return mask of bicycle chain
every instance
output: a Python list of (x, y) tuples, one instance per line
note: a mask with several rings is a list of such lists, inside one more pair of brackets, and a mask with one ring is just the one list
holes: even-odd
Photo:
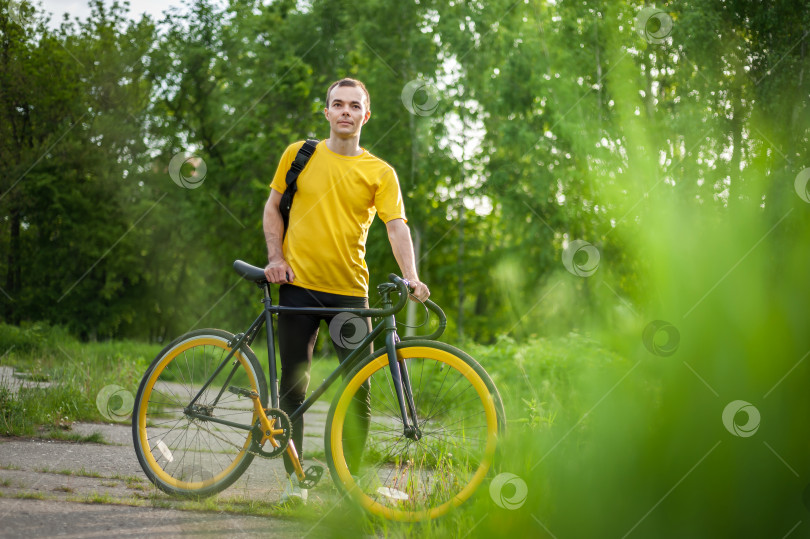
[[(230, 440), (218, 435), (213, 431), (207, 428), (204, 428), (208, 433), (219, 440), (227, 444), (232, 446), (240, 451), (244, 451), (254, 456), (265, 458), (277, 458), (283, 451), (283, 450), (277, 455), (270, 456), (265, 452), (258, 452), (238, 445)], [(261, 424), (259, 419), (253, 427), (250, 431), (251, 447), (254, 443), (259, 444), (255, 441), (254, 432), (258, 427), (261, 433)], [(288, 440), (291, 440), (293, 432), (291, 422), (287, 419), (289, 434)], [(274, 409), (270, 408), (265, 410), (265, 413), (269, 412), (279, 412), (286, 417), (286, 413), (279, 409)], [(219, 409), (228, 410), (244, 411), (244, 408), (228, 408), (222, 407)], [(196, 419), (191, 419), (190, 421), (201, 426), (203, 425)], [(284, 447), (286, 451), (286, 444)]]
[[(310, 489), (315, 487), (320, 480), (323, 473), (323, 468), (318, 466), (309, 466), (305, 472), (305, 479), (300, 481), (301, 487)], [(265, 454), (261, 454), (257, 452), (242, 448), (230, 441), (216, 434), (207, 428), (207, 432), (216, 438), (240, 450), (255, 456), (266, 458), (277, 458), (278, 454), (273, 457), (269, 457)], [(288, 419), (289, 436), (288, 441), (292, 436), (292, 426)], [(259, 421), (251, 432), (251, 436), (253, 436), (253, 430), (260, 426)], [(284, 412), (277, 409), (268, 409), (274, 412), (278, 411), (284, 414)], [(278, 453), (283, 453), (283, 450)], [(286, 445), (284, 449), (286, 450)]]

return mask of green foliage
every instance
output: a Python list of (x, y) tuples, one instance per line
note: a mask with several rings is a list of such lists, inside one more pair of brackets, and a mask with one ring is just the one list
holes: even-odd
[(2, 229), (4, 292), (4, 319), (9, 321), (42, 320), (65, 325), (86, 338), (115, 334), (139, 312), (135, 298), (144, 294), (143, 283), (131, 269), (139, 251), (128, 231), (143, 211), (137, 169), (148, 161), (140, 126), (151, 89), (142, 83), (143, 59), (153, 37), (154, 26), (147, 21), (129, 22), (123, 7), (115, 4), (108, 10), (98, 1), (89, 20), (79, 24), (65, 23), (56, 31), (49, 30), (38, 14), (33, 16), (33, 23), (21, 26), (9, 18), (4, 0), (0, 26), (4, 46), (0, 55), (3, 97), (0, 143), (0, 206), (3, 216)]
[[(649, 43), (636, 32), (637, 6), (623, 2), (537, 3), (401, 3), (317, 1), (309, 3), (193, 0), (161, 21), (127, 19), (127, 6), (94, 1), (91, 19), (50, 29), (37, 12), (22, 27), (3, 10), (2, 96), (0, 238), (5, 320), (14, 322), (42, 320), (64, 325), (83, 338), (134, 336), (162, 343), (192, 327), (246, 324), (255, 295), (229, 269), (233, 258), (264, 262), (261, 210), (281, 152), (291, 141), (327, 135), (320, 112), (327, 83), (345, 75), (363, 78), (372, 93), (372, 120), (364, 129), (365, 145), (397, 168), (413, 232), (420, 245), (420, 272), (451, 315), (451, 332), (489, 344), (513, 326), (517, 338), (559, 334), (610, 321), (613, 305), (645, 310), (654, 284), (649, 278), (657, 262), (637, 253), (652, 230), (648, 201), (669, 200), (712, 207), (718, 220), (734, 205), (762, 206), (769, 215), (791, 192), (786, 187), (806, 152), (807, 108), (793, 97), (805, 91), (805, 47), (795, 47), (810, 16), (800, 5), (750, 7), (744, 3), (676, 1), (665, 12), (674, 24), (672, 38)], [(567, 279), (560, 262), (565, 245), (582, 238), (598, 247), (602, 263), (593, 279)], [(184, 150), (203, 158), (208, 172), (198, 189), (182, 189), (169, 178), (170, 159)], [(374, 285), (396, 269), (382, 224), (376, 222), (369, 234), (368, 259)], [(407, 82), (419, 79), (439, 87), (436, 108), (423, 116), (410, 114), (399, 98)], [(549, 317), (547, 306), (554, 301), (564, 312)]]
[(56, 326), (50, 326), (42, 322), (17, 325), (0, 324), (0, 350), (7, 352), (14, 350), (19, 354), (30, 354), (53, 349), (59, 344), (75, 340), (64, 327)]

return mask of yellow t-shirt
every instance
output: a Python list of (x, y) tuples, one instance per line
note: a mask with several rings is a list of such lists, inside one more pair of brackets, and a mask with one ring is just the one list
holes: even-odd
[[(396, 173), (389, 164), (364, 150), (361, 155), (350, 157), (337, 154), (328, 148), (325, 141), (321, 141), (297, 181), (297, 191), (293, 200), (287, 232), (283, 244), (283, 255), (295, 273), (294, 284), (312, 290), (359, 297), (368, 297), (368, 271), (364, 258), (368, 231), (376, 212), (385, 223), (397, 218), (405, 219), (404, 205)], [(286, 175), (297, 152), (304, 142), (300, 141), (289, 146), (283, 154), (270, 187), (283, 194), (286, 189)]]

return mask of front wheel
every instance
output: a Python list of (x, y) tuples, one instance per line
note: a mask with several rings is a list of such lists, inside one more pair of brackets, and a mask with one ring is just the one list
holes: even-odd
[[(435, 341), (408, 341), (397, 346), (398, 359), (407, 365), (421, 436), (412, 439), (405, 436), (397, 398), (388, 366), (388, 356), (384, 351), (363, 361), (350, 373), (332, 404), (327, 418), (325, 441), (326, 457), (334, 483), (370, 513), (393, 520), (414, 521), (436, 518), (468, 499), (484, 479), (492, 464), (499, 432), (505, 425), (505, 417), (500, 396), (488, 374), (474, 359), (454, 347)], [(358, 441), (366, 446), (361, 456), (357, 454)]]
[[(245, 471), (255, 455), (247, 451), (253, 438), (250, 431), (238, 428), (232, 424), (254, 425), (258, 418), (250, 398), (238, 396), (228, 391), (228, 385), (256, 391), (264, 407), (267, 402), (267, 386), (255, 355), (246, 346), (237, 351), (217, 375), (213, 375), (231, 349), (229, 342), (234, 336), (222, 330), (206, 329), (191, 332), (177, 339), (166, 347), (152, 363), (144, 376), (135, 399), (132, 422), (134, 446), (139, 461), (148, 478), (163, 491), (179, 496), (202, 497), (212, 495), (228, 487)], [(193, 406), (188, 406), (209, 378), (211, 382)], [(215, 422), (214, 419), (227, 420), (231, 425)]]

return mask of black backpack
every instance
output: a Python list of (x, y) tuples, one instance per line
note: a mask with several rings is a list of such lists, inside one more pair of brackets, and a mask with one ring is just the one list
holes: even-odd
[(305, 142), (298, 151), (295, 158), (286, 175), (286, 190), (282, 195), (279, 207), (282, 217), (284, 225), (284, 236), (288, 228), (290, 211), (294, 196), (297, 191), (297, 178), (303, 170), (314, 152), (319, 141), (315, 139), (310, 139)]

